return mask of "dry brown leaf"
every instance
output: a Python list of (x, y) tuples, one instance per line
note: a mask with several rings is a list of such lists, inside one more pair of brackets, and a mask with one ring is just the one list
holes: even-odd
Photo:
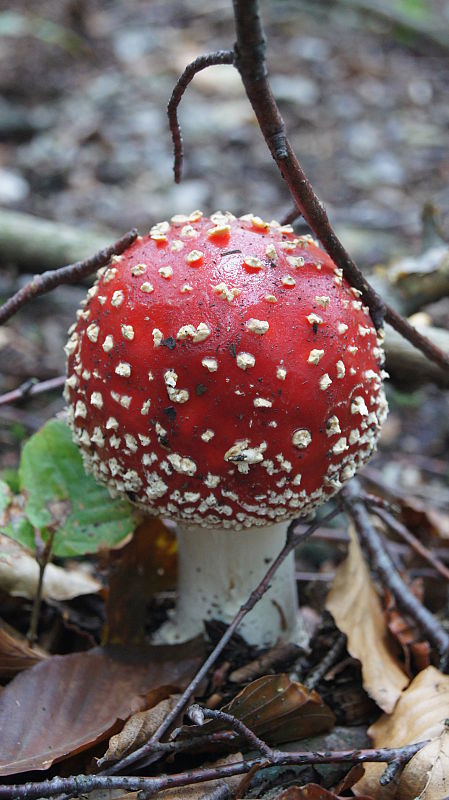
[(165, 718), (175, 705), (179, 695), (173, 695), (163, 700), (153, 707), (145, 711), (138, 712), (130, 717), (121, 731), (110, 738), (108, 749), (104, 756), (100, 761), (101, 766), (117, 761), (135, 750), (146, 742), (158, 728)]
[(434, 667), (430, 666), (416, 677), (401, 697), (392, 715), (383, 715), (369, 730), (375, 747), (399, 747), (416, 742), (429, 739), (433, 740), (413, 757), (395, 783), (387, 787), (380, 787), (379, 778), (386, 766), (381, 764), (365, 764), (365, 774), (353, 789), (357, 794), (369, 793), (377, 800), (392, 798), (396, 800), (441, 800), (449, 794), (449, 734), (445, 726), (445, 721), (449, 716), (449, 676), (441, 673)]
[(147, 604), (155, 593), (176, 587), (177, 547), (175, 534), (166, 527), (160, 519), (147, 517), (137, 528), (130, 542), (121, 549), (108, 552), (109, 566), (109, 592), (106, 608), (106, 633), (108, 644), (139, 644), (143, 641), (145, 629)]
[[(418, 672), (428, 667), (431, 663), (430, 658), (431, 650), (429, 642), (421, 639), (422, 634), (415, 621), (397, 609), (396, 600), (393, 594), (387, 590), (385, 594), (385, 615), (388, 628), (402, 649), (404, 658), (404, 667), (407, 674), (412, 678), (413, 672)], [(410, 592), (422, 602), (424, 592), (422, 578), (417, 578), (409, 584)]]
[[(36, 593), (39, 577), (39, 567), (35, 558), (23, 547), (8, 537), (0, 534), (0, 588), (8, 594), (33, 599)], [(95, 579), (79, 566), (74, 566), (70, 569), (57, 566), (50, 563), (45, 569), (42, 595), (44, 599), (52, 599), (58, 601), (69, 600), (82, 595), (96, 593), (101, 589), (101, 583)]]
[(449, 520), (448, 515), (432, 507), (418, 499), (413, 497), (408, 497), (401, 502), (401, 514), (405, 525), (408, 527), (421, 539), (425, 536), (428, 538), (432, 537), (437, 540), (444, 546), (449, 538)]
[(3, 678), (10, 678), (20, 672), (33, 666), (49, 656), (46, 652), (37, 646), (31, 647), (25, 637), (0, 619), (0, 676)]
[[(310, 691), (301, 684), (292, 680), (285, 674), (264, 676), (249, 684), (227, 705), (223, 706), (221, 710), (234, 716), (243, 722), (257, 735), (272, 745), (300, 740), (332, 729), (335, 723), (335, 716), (316, 691)], [(229, 729), (229, 724), (218, 719), (207, 722), (203, 725), (191, 725), (181, 728), (180, 733), (183, 738), (221, 731)]]
[(401, 667), (398, 659), (393, 653), (390, 647), (389, 635), (380, 601), (374, 586), (354, 530), (350, 527), (350, 542), (348, 555), (345, 561), (338, 567), (332, 588), (327, 598), (326, 607), (333, 617), (339, 629), (347, 635), (347, 648), (349, 653), (361, 662), (363, 685), (365, 689), (383, 711), (391, 713), (403, 690), (409, 684), (409, 679)]
[(315, 690), (310, 691), (301, 684), (292, 680), (285, 674), (261, 677), (247, 686), (227, 705), (222, 710), (237, 717), (259, 736), (270, 743), (278, 744), (303, 738), (331, 729), (335, 722), (334, 714)]
[(151, 702), (158, 702), (172, 692), (185, 687), (200, 663), (201, 654), (197, 642), (182, 646), (141, 648), (135, 650), (120, 648), (100, 648), (65, 656), (53, 656), (19, 675), (0, 694), (0, 776), (35, 770), (47, 769), (54, 762), (87, 749), (116, 732), (118, 724)]

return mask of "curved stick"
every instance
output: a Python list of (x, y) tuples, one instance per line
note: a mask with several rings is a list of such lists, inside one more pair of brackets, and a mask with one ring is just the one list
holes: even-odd
[(4, 323), (22, 307), (33, 298), (48, 292), (62, 284), (75, 282), (90, 274), (107, 263), (113, 255), (119, 255), (130, 246), (137, 236), (137, 229), (132, 229), (113, 244), (101, 250), (91, 257), (67, 266), (54, 270), (47, 271), (39, 275), (35, 275), (32, 280), (23, 287), (3, 304), (0, 309), (0, 324)]
[(174, 154), (174, 174), (175, 182), (179, 183), (181, 179), (182, 166), (183, 160), (183, 140), (177, 112), (178, 106), (186, 89), (196, 74), (207, 67), (224, 64), (232, 65), (234, 62), (234, 50), (219, 50), (197, 58), (187, 66), (175, 85), (167, 107), (169, 124), (173, 142)]

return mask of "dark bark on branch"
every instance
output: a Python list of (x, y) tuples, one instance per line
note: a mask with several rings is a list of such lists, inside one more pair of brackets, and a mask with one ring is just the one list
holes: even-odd
[(379, 507), (373, 507), (372, 510), (386, 525), (390, 530), (398, 535), (402, 539), (408, 543), (412, 549), (432, 566), (445, 580), (449, 581), (449, 568), (435, 555), (415, 536), (399, 521), (387, 509)]
[[(245, 774), (253, 769), (267, 766), (267, 756), (245, 760), (227, 765), (195, 769), (176, 774), (153, 777), (136, 777), (97, 775), (81, 775), (69, 777), (57, 777), (39, 782), (0, 786), (0, 800), (36, 800), (40, 797), (54, 797), (62, 793), (80, 796), (98, 789), (104, 790), (123, 789), (129, 792), (143, 792), (148, 798), (165, 789), (174, 788)], [(272, 751), (272, 757), (269, 766), (300, 766), (312, 764), (339, 763), (355, 763), (380, 762), (405, 765), (411, 757), (429, 742), (424, 741), (399, 748), (314, 752), (298, 752), (288, 753), (281, 751)]]
[(259, 11), (259, 0), (233, 0), (237, 39), (235, 47), (235, 65), (240, 74), (248, 97), (270, 151), (280, 171), (301, 214), (333, 260), (342, 270), (349, 283), (362, 292), (363, 302), (369, 307), (371, 316), (377, 329), (381, 327), (384, 319), (430, 358), (446, 370), (449, 366), (449, 356), (438, 349), (393, 309), (385, 305), (382, 299), (369, 284), (347, 252), (331, 227), (324, 206), (318, 198), (298, 162), (285, 133), (285, 127), (268, 80), (265, 59), (265, 38)]
[(122, 236), (118, 241), (87, 259), (55, 270), (47, 271), (35, 277), (0, 307), (0, 324), (5, 322), (34, 297), (48, 292), (62, 284), (76, 282), (107, 264), (113, 255), (119, 255), (130, 246), (137, 236), (137, 231), (134, 229)]
[(382, 581), (383, 585), (387, 586), (395, 597), (398, 607), (412, 618), (438, 652), (440, 657), (440, 668), (443, 672), (448, 668), (449, 652), (449, 635), (436, 617), (419, 602), (401, 578), (387, 552), (380, 536), (372, 524), (369, 513), (366, 508), (358, 480), (353, 479), (341, 493), (344, 507), (348, 514), (353, 520), (362, 543), (369, 556), (372, 568)]
[(167, 109), (170, 129), (172, 137), (174, 153), (174, 178), (176, 183), (180, 183), (183, 163), (183, 140), (177, 112), (178, 107), (184, 93), (190, 83), (198, 72), (210, 66), (225, 64), (232, 65), (234, 60), (234, 51), (230, 50), (220, 50), (206, 55), (200, 56), (188, 65), (178, 80), (173, 90)]

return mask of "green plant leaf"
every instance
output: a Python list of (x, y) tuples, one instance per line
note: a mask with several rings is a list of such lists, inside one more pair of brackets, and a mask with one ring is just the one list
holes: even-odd
[[(18, 469), (6, 468), (1, 471), (0, 476), (0, 481), (3, 485), (4, 482), (10, 489), (13, 494), (18, 494), (20, 490), (19, 476)], [(1, 503), (0, 508), (1, 510)], [(1, 494), (1, 488), (0, 491)]]
[(10, 489), (8, 485), (4, 480), (0, 480), (0, 514), (3, 514), (11, 503), (11, 493)]
[(25, 496), (25, 514), (33, 527), (40, 529), (42, 537), (45, 541), (48, 535), (46, 528), (56, 528), (52, 551), (54, 555), (61, 557), (76, 556), (97, 551), (101, 548), (114, 546), (130, 534), (136, 525), (135, 512), (125, 499), (112, 499), (106, 488), (97, 484), (93, 477), (85, 474), (79, 450), (72, 440), (71, 432), (66, 424), (58, 420), (51, 420), (24, 445), (19, 469), (21, 489)]
[(4, 481), (0, 479), (0, 534), (3, 534), (13, 539), (22, 545), (34, 552), (35, 547), (33, 527), (24, 515), (23, 506), (23, 498), (19, 495), (15, 497), (9, 485)]

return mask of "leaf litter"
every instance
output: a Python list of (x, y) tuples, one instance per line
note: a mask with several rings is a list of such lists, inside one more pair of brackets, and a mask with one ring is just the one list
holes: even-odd
[(449, 794), (449, 735), (447, 727), (447, 720), (449, 716), (449, 676), (443, 674), (432, 665), (417, 675), (398, 701), (396, 708), (391, 715), (384, 714), (368, 731), (375, 747), (399, 747), (415, 742), (431, 740), (428, 744), (413, 756), (398, 777), (388, 786), (381, 786), (379, 780), (384, 768), (382, 764), (365, 764), (365, 776), (357, 783), (355, 789), (357, 794), (370, 793), (375, 800), (414, 800), (441, 800)]
[(55, 762), (85, 750), (116, 732), (132, 713), (155, 704), (175, 691), (185, 688), (201, 662), (201, 648), (196, 641), (185, 645), (169, 647), (125, 648), (94, 648), (87, 652), (49, 658), (17, 676), (3, 691), (0, 697), (0, 775), (9, 775), (35, 770), (46, 770)]
[(402, 692), (409, 682), (391, 645), (390, 636), (381, 604), (355, 533), (351, 526), (349, 531), (350, 541), (348, 556), (338, 567), (333, 585), (327, 598), (326, 607), (333, 617), (339, 629), (347, 635), (347, 648), (349, 653), (360, 661), (362, 668), (363, 685), (369, 696), (373, 698), (379, 707), (387, 713), (392, 711)]

